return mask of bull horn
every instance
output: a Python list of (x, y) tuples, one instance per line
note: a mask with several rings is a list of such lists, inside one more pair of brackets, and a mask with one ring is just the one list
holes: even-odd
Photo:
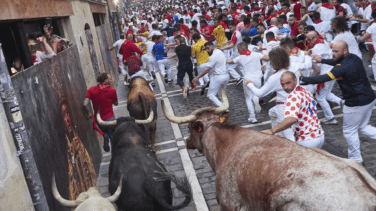
[(122, 188), (122, 184), (123, 174), (122, 174), (120, 179), (118, 187), (116, 191), (112, 196), (106, 198), (112, 203), (114, 203), (119, 198)]
[(149, 83), (153, 82), (154, 80), (152, 77), (151, 79), (147, 79), (146, 82)]
[(135, 123), (138, 124), (148, 124), (152, 122), (154, 118), (154, 114), (153, 110), (150, 109), (150, 113), (148, 119), (144, 120), (141, 120), (135, 119)]
[(78, 203), (74, 200), (67, 200), (61, 197), (57, 188), (55, 179), (55, 175), (53, 173), (52, 189), (53, 195), (58, 202), (62, 205), (68, 207), (77, 207), (78, 205)]
[(225, 112), (229, 107), (229, 102), (226, 94), (224, 89), (224, 85), (222, 85), (221, 90), (222, 100), (223, 102), (221, 106), (215, 109), (215, 114), (219, 114)]
[(96, 118), (98, 122), (99, 125), (106, 126), (113, 126), (117, 124), (117, 120), (108, 121), (104, 121), (101, 119), (99, 109), (98, 110), (97, 115), (96, 117), (98, 118)]
[(165, 105), (164, 100), (162, 100), (161, 103), (162, 109), (165, 116), (169, 121), (179, 124), (190, 122), (196, 120), (196, 116), (192, 114), (184, 117), (177, 117), (172, 114), (168, 110)]

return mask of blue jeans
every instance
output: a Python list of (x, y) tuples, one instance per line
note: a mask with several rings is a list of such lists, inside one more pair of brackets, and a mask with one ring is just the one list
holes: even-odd
[[(103, 134), (104, 138), (109, 138), (111, 146), (111, 154), (112, 152), (113, 146), (112, 142), (113, 136), (113, 134), (111, 130), (103, 130), (101, 131), (105, 133)], [(117, 119), (114, 117), (113, 117), (107, 120), (104, 121), (112, 121)]]

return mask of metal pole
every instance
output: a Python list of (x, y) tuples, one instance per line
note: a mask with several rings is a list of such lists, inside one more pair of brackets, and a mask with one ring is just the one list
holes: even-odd
[(38, 211), (48, 211), (49, 209), (45, 195), (40, 177), (33, 154), (30, 144), (28, 135), (26, 131), (17, 99), (15, 95), (14, 90), (6, 63), (3, 53), (2, 48), (0, 42), (0, 102), (4, 105), (4, 109), (11, 129), (14, 141), (18, 151), (17, 154), (20, 159), (26, 181), (28, 186), (35, 210)]

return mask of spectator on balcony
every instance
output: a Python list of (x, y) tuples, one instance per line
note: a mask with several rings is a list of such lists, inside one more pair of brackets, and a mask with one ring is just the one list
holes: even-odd
[(45, 36), (39, 35), (37, 36), (33, 34), (29, 34), (27, 39), (29, 48), (32, 55), (34, 65), (39, 63), (48, 58), (52, 58), (55, 54), (52, 48), (51, 47), (47, 42), (47, 40)]

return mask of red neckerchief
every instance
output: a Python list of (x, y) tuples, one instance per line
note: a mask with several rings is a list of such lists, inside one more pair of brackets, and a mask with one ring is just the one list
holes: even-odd
[(323, 22), (322, 21), (322, 19), (317, 19), (313, 22), (316, 24)]
[(184, 16), (188, 16), (188, 12), (187, 14), (184, 14)]
[(270, 39), (269, 42), (274, 41), (278, 42), (277, 41), (276, 39), (275, 39)]
[[(366, 6), (367, 8), (370, 4), (368, 1)], [(363, 8), (363, 5), (360, 5), (359, 8)]]
[(279, 70), (280, 72), (280, 69), (276, 69), (276, 71), (272, 74), (276, 74)]
[(300, 50), (298, 47), (294, 47), (293, 49), (289, 51), (289, 55), (298, 55)]
[(268, 25), (267, 30), (268, 30), (272, 28), (273, 27), (275, 26), (273, 25), (269, 26)]
[(251, 51), (248, 49), (244, 50), (241, 52), (241, 55), (247, 55), (247, 56), (251, 55)]
[(284, 24), (288, 24), (288, 22), (286, 21), (284, 22), (282, 23)]
[(313, 47), (317, 44), (324, 43), (324, 40), (323, 39), (318, 37), (314, 44), (313, 43)]
[(308, 6), (308, 7), (312, 5), (311, 4), (314, 2), (312, 0), (309, 5)]
[(320, 94), (320, 90), (321, 90), (325, 87), (325, 83), (321, 83), (317, 84), (317, 88), (316, 91), (319, 95)]
[(33, 56), (33, 63), (39, 62), (38, 61), (37, 56)]
[(334, 9), (334, 6), (332, 4), (328, 3), (325, 3), (320, 6), (330, 9)]

